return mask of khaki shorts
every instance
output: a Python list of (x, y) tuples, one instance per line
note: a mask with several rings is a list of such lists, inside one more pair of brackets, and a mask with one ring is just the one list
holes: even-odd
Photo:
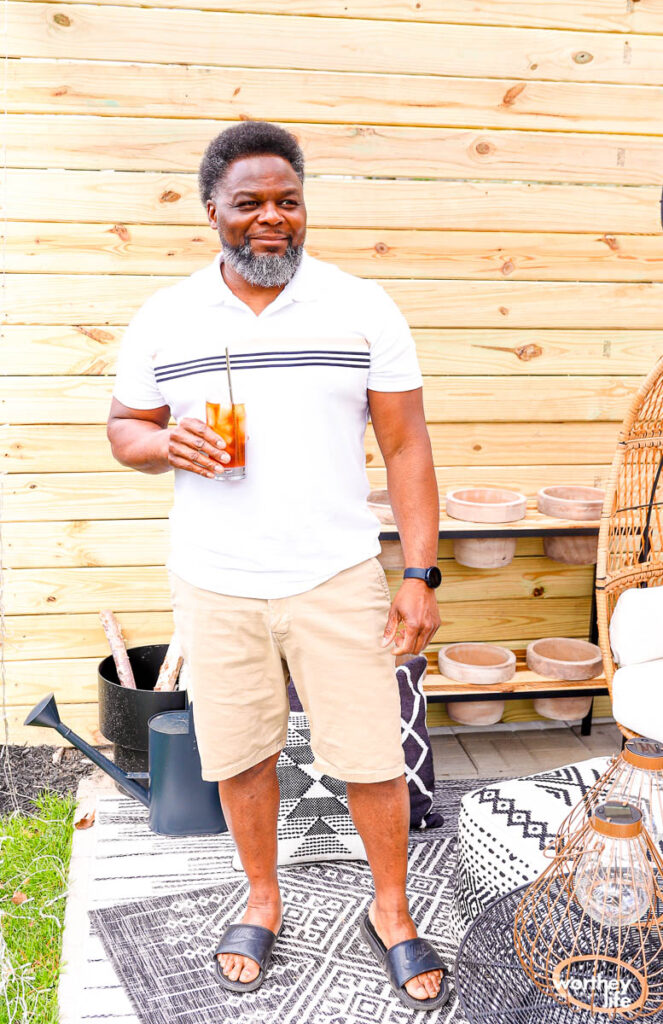
[(343, 571), (307, 592), (284, 598), (262, 599), (227, 596), (197, 588), (170, 573), (175, 623), (189, 668), (203, 780), (214, 781), (230, 778), (281, 750), (285, 746), (289, 711), (287, 684), (290, 672), (310, 722), (314, 766), (323, 773), (347, 782), (377, 782), (399, 777), (405, 769), (400, 732), (400, 704), (393, 647), (380, 647), (390, 605), (389, 591), (383, 569), (375, 557)]

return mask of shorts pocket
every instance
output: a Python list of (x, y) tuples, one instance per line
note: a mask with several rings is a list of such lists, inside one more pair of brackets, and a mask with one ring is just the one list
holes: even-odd
[(384, 570), (376, 556), (370, 561), (372, 561), (378, 582), (385, 596), (391, 604), (391, 596), (388, 582)]

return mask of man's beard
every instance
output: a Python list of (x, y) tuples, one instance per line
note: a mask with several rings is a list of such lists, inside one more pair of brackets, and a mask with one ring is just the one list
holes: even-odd
[(280, 287), (288, 283), (294, 275), (301, 262), (304, 249), (303, 245), (293, 246), (289, 237), (285, 254), (271, 253), (256, 254), (252, 249), (250, 242), (246, 238), (241, 245), (233, 246), (222, 238), (222, 248), (224, 261), (250, 284), (267, 288)]

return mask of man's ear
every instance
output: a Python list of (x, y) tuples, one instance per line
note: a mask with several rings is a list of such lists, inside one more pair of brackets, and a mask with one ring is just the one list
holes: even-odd
[(208, 199), (206, 203), (206, 207), (209, 225), (216, 231), (218, 231), (218, 223), (216, 202), (212, 199)]

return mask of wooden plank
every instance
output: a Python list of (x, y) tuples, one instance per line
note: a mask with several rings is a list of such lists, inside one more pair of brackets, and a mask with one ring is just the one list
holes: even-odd
[[(430, 423), (428, 427), (435, 465), (462, 466), (521, 465), (535, 458), (540, 465), (591, 465), (611, 462), (617, 440), (618, 424), (614, 422), (520, 423)], [(3, 456), (2, 469), (10, 473), (87, 472), (127, 472), (125, 468), (113, 458), (103, 425), (83, 424), (6, 425), (0, 425), (0, 450)], [(370, 423), (366, 435), (366, 463), (373, 468), (382, 467), (384, 462)]]
[[(663, 253), (660, 236), (554, 233), (499, 233), (491, 232), (312, 228), (307, 233), (306, 250), (316, 258), (336, 264), (349, 273), (364, 277), (436, 279), (598, 281), (663, 281)], [(219, 251), (219, 236), (210, 229), (172, 225), (70, 224), (15, 222), (7, 224), (5, 270), (12, 273), (97, 274), (191, 274), (212, 260)]]
[(3, 503), (3, 517), (5, 522), (28, 520), (41, 521), (91, 519), (145, 519), (166, 517), (172, 505), (173, 476), (169, 473), (156, 476), (126, 470), (124, 473), (79, 473), (19, 474), (7, 478), (4, 488)]
[[(88, 519), (127, 519), (162, 518), (168, 515), (172, 501), (172, 475), (168, 473), (156, 476), (126, 470), (121, 472), (20, 474), (8, 475), (4, 489), (4, 521), (54, 521)], [(537, 490), (547, 485), (580, 484), (604, 487), (607, 481), (610, 465), (600, 466), (511, 466), (437, 467), (436, 474), (441, 494), (454, 487), (471, 486), (500, 486), (520, 490), (533, 500)], [(386, 487), (386, 470), (369, 468), (367, 475), (371, 488), (380, 489)], [(532, 525), (523, 520), (523, 530)]]
[[(618, 34), (531, 29), (494, 26), (381, 21), (362, 19), (288, 17), (180, 9), (175, 16), (166, 9), (41, 3), (8, 3), (7, 56), (135, 61), (187, 64), (194, 53), (198, 64), (235, 67), (239, 53), (244, 66), (345, 71), (437, 74), (440, 67), (440, 53), (444, 53), (444, 69), (447, 74), (481, 78), (489, 67), (493, 76), (589, 82), (619, 82), (660, 85), (663, 65), (663, 40), (654, 35), (629, 36), (626, 40)], [(589, 54), (589, 60), (574, 59), (578, 53)]]
[(545, 678), (524, 667), (518, 667), (515, 675), (509, 682), (487, 686), (455, 682), (439, 673), (432, 678), (428, 673), (423, 689), (429, 694), (456, 696), (461, 695), (476, 695), (478, 699), (488, 693), (526, 693), (547, 688), (562, 695), (579, 688), (601, 690), (607, 686), (604, 674), (592, 679), (580, 681), (563, 681)]
[[(145, 519), (141, 520), (85, 520), (42, 522), (8, 522), (3, 525), (3, 548), (6, 567), (11, 568), (23, 568), (150, 565), (164, 564), (168, 551), (168, 519)], [(542, 555), (544, 543), (540, 537), (519, 539), (515, 557), (523, 555)], [(439, 558), (452, 558), (453, 553), (451, 540), (439, 540)], [(385, 541), (383, 545), (388, 551), (396, 544), (400, 552), (398, 541)], [(402, 552), (398, 558), (398, 564), (402, 564)]]
[(3, 529), (3, 550), (7, 567), (22, 568), (114, 566), (146, 566), (162, 565), (166, 560), (169, 544), (168, 519), (145, 519), (136, 521), (78, 520), (67, 522), (25, 523), (7, 523)]
[[(5, 618), (6, 636), (5, 661), (56, 659), (66, 656), (70, 658), (104, 658), (110, 653), (107, 640), (97, 613), (8, 616)], [(124, 638), (128, 647), (157, 643), (169, 643), (174, 629), (171, 611), (141, 611), (137, 612), (122, 612), (119, 618)]]
[[(22, 615), (84, 612), (110, 606), (115, 612), (170, 609), (170, 594), (164, 566), (103, 567), (32, 569), (7, 569), (5, 584), (6, 613), (10, 615)], [(591, 566), (568, 566), (543, 558), (524, 558), (495, 570), (468, 569), (451, 559), (440, 564), (446, 582), (439, 603), (514, 597), (576, 597), (586, 595), (593, 575)], [(386, 574), (395, 585), (401, 578), (401, 574)]]
[[(571, 3), (567, 0), (546, 0), (546, 4), (534, 5), (526, 0), (452, 0), (433, 0), (417, 5), (405, 0), (355, 0), (340, 5), (337, 0), (205, 0), (205, 9), (259, 14), (317, 16), (462, 24), (572, 29), (594, 31), (663, 34), (663, 9), (656, 3), (625, 3), (621, 0), (587, 0), (581, 4)], [(114, 0), (115, 4), (146, 7), (200, 8), (200, 0)]]
[[(544, 634), (586, 637), (591, 596), (586, 595), (581, 597), (551, 598), (542, 603), (532, 598), (503, 599), (499, 601), (442, 602), (443, 624), (436, 637), (437, 644), (477, 639), (477, 621), (481, 623), (481, 640), (500, 643), (507, 636), (519, 635), (524, 639), (535, 639)], [(5, 661), (55, 659), (65, 654), (71, 658), (103, 658), (109, 653), (108, 644), (97, 613), (6, 615)], [(143, 644), (168, 642), (172, 634), (172, 614), (168, 611), (143, 611), (139, 612), (122, 612), (119, 617), (124, 637), (129, 647)]]
[[(628, 283), (509, 281), (471, 281), (385, 280), (382, 285), (400, 307), (411, 327), (475, 327), (540, 328), (552, 325), (557, 328), (628, 329), (663, 329), (663, 285), (656, 283)], [(44, 325), (90, 323), (100, 326), (128, 321), (141, 304), (158, 289), (173, 284), (182, 278), (170, 276), (23, 274), (7, 274), (5, 280), (7, 323)]]
[[(305, 188), (309, 226), (526, 231), (566, 231), (612, 233), (660, 233), (660, 189), (653, 186), (551, 184), (524, 182), (453, 181), (321, 180), (308, 175)], [(208, 224), (198, 196), (196, 174), (190, 173), (16, 169), (6, 170), (9, 217), (17, 220), (143, 223), (193, 225)]]
[[(629, 400), (640, 382), (638, 377), (579, 376), (534, 377), (478, 376), (445, 378), (425, 376), (423, 387), (425, 412), (428, 422), (465, 422), (475, 420), (488, 421), (549, 422), (553, 420), (622, 420)], [(104, 423), (108, 415), (113, 379), (106, 377), (35, 377), (5, 377), (0, 403), (0, 415), (6, 423)]]
[[(663, 347), (663, 333), (659, 330), (567, 330), (547, 327), (539, 329), (501, 329), (498, 336), (493, 329), (414, 328), (413, 333), (422, 374), (465, 375), (469, 365), (476, 374), (556, 375), (562, 366), (567, 374), (595, 374), (599, 368), (603, 374), (645, 375), (655, 363)], [(0, 373), (11, 376), (34, 375), (105, 375), (114, 373), (123, 326), (94, 327), (76, 324), (69, 326), (8, 325), (4, 329), (5, 344), (0, 347)]]
[[(500, 179), (513, 178), (532, 181), (653, 185), (663, 183), (663, 138), (652, 136), (596, 134), (387, 126), (322, 125), (286, 122), (284, 126), (294, 133), (303, 148), (309, 173), (328, 174), (446, 178)], [(63, 115), (8, 114), (6, 118), (8, 165), (14, 167), (181, 171), (196, 169), (210, 140), (232, 123), (226, 121)]]
[(274, 121), (498, 128), (520, 128), (657, 135), (663, 119), (663, 94), (650, 86), (538, 81), (525, 82), (520, 79), (476, 78), (416, 74), (412, 75), (314, 71), (202, 67), (190, 64), (146, 65), (140, 68), (140, 90), (136, 90), (136, 65), (120, 62), (113, 65), (112, 82), (91, 62), (40, 60), (25, 58), (7, 61), (7, 110), (12, 113), (98, 114), (106, 116), (209, 118), (248, 118)]
[[(373, 0), (356, 0), (341, 7), (336, 0), (257, 0), (205, 0), (206, 9), (251, 14), (291, 15), (344, 18), (513, 27), (576, 29), (591, 31), (663, 34), (663, 15), (659, 7), (648, 4), (632, 3), (624, 5), (623, 0), (591, 0), (581, 5), (571, 4), (566, 0), (550, 0), (543, 6), (533, 6), (523, 0), (502, 0), (496, 5), (493, 0), (431, 0), (425, 5), (413, 5), (405, 0), (384, 0), (379, 5)], [(130, 6), (199, 9), (201, 0), (114, 0), (115, 5)]]

